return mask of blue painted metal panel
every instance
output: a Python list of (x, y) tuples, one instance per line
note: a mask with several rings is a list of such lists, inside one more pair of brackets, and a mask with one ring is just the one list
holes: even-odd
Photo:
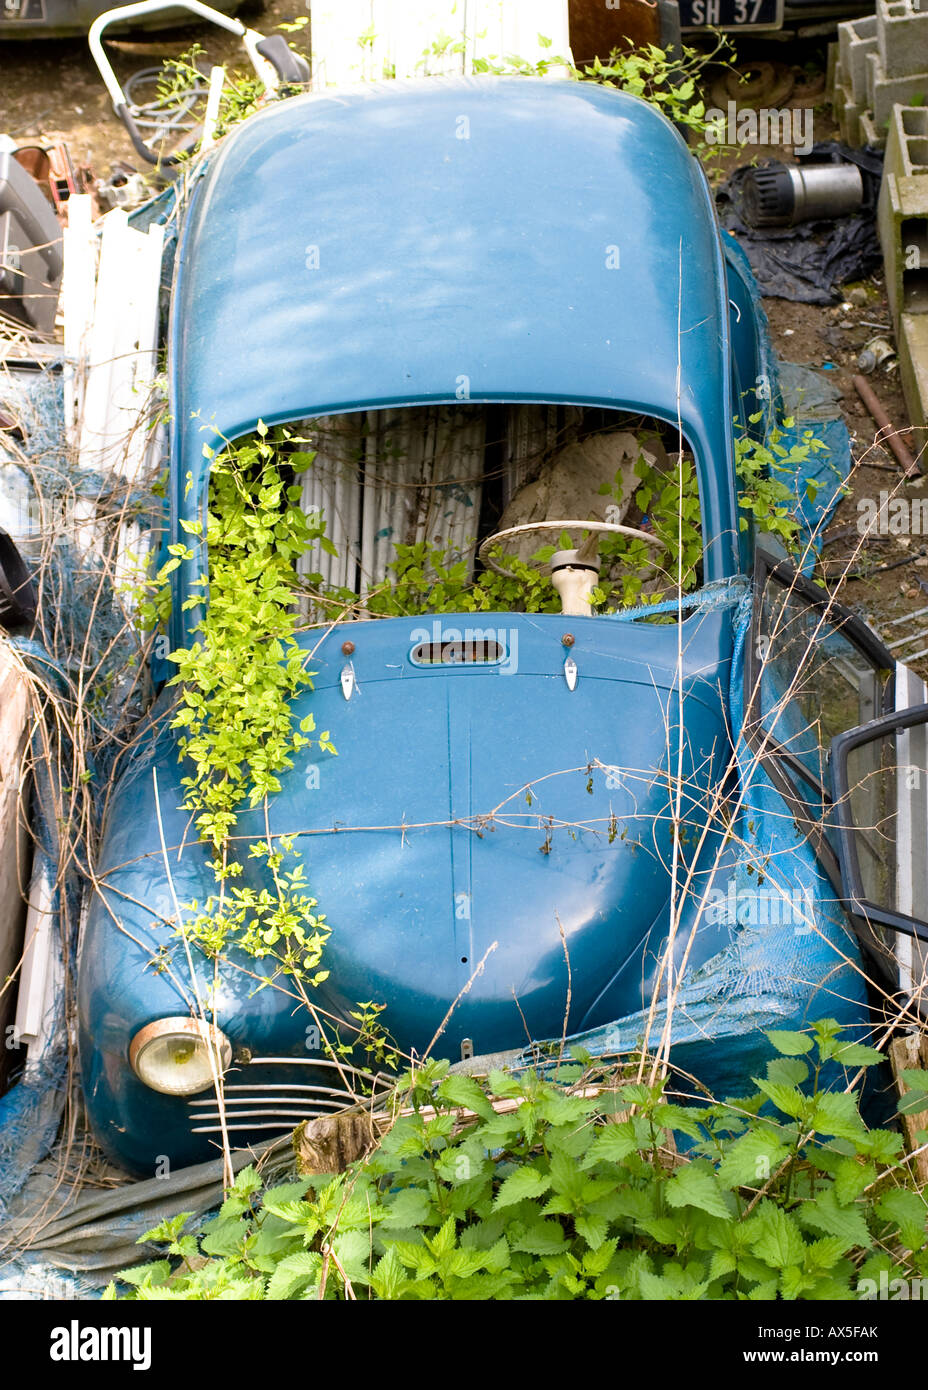
[[(567, 977), (561, 929), (571, 958), (574, 1026), (641, 1008), (650, 968), (626, 969), (621, 986), (603, 990), (623, 963), (658, 949), (666, 934), (670, 824), (668, 747), (676, 758), (677, 628), (570, 618), (580, 681), (572, 692), (563, 677), (565, 617), (557, 615), (485, 614), (478, 621), (504, 641), (508, 660), (490, 667), (419, 667), (409, 657), (432, 620), (399, 619), (344, 625), (329, 635), (314, 658), (316, 691), (300, 696), (294, 714), (313, 712), (318, 726), (336, 729), (337, 756), (314, 754), (287, 774), (269, 812), (272, 833), (296, 832), (312, 889), (335, 930), (325, 953), (331, 979), (317, 991), (319, 1006), (336, 1014), (369, 997), (386, 1003), (390, 1029), (404, 1048), (426, 1048), (453, 1001), (487, 951), (485, 968), (456, 1010), (441, 1044), (454, 1057), (467, 1036), (481, 1052), (519, 1044), (525, 1033), (519, 1010), (536, 1038), (561, 1031)], [(152, 772), (156, 766), (170, 873), (180, 902), (203, 897), (207, 854), (190, 836), (173, 736), (160, 720), (157, 735), (141, 743), (112, 798), (99, 871), (104, 897), (93, 902), (84, 939), (80, 999), (87, 1104), (99, 1134), (123, 1160), (145, 1170), (159, 1153), (205, 1158), (207, 1141), (191, 1137), (187, 1102), (156, 1095), (138, 1082), (125, 1063), (132, 1035), (151, 1019), (188, 1011), (192, 992), (185, 952), (169, 924), (175, 911), (154, 808)], [(727, 756), (722, 690), (727, 683), (731, 617), (721, 611), (692, 617), (684, 624), (685, 769), (693, 825), (705, 823), (701, 805)], [(305, 1056), (306, 1015), (291, 996), (270, 988), (255, 994), (254, 960), (233, 955), (221, 968), (218, 1020), (233, 1042), (257, 1054)], [(346, 702), (340, 684), (345, 631), (355, 640), (356, 693)], [(241, 818), (239, 832), (260, 839), (264, 819), (257, 813)], [(212, 979), (212, 965), (201, 961), (203, 990)], [(253, 860), (245, 869), (257, 885), (261, 869)]]
[[(727, 289), (718, 229), (706, 179), (676, 130), (651, 105), (592, 83), (483, 77), (390, 84), (281, 102), (245, 123), (225, 141), (195, 194), (179, 250), (172, 330), (174, 518), (195, 518), (203, 508), (207, 471), (202, 445), (238, 436), (256, 423), (400, 403), (469, 400), (558, 401), (626, 406), (676, 422), (679, 354), (679, 414), (700, 463), (709, 579), (736, 572)], [(198, 562), (177, 572), (178, 595), (185, 598)]]

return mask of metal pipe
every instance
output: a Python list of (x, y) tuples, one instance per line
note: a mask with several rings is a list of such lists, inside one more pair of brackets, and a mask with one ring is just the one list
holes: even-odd
[(922, 471), (920, 466), (899, 437), (879, 399), (868, 381), (861, 375), (854, 375), (852, 379), (856, 390), (879, 429), (878, 436), (879, 442), (886, 443), (902, 467), (907, 477), (919, 475)]

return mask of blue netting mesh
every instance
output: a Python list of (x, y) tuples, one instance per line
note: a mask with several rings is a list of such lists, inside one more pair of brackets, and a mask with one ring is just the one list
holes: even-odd
[[(68, 1143), (56, 1145), (66, 1107), (75, 1102), (69, 1020), (82, 903), (103, 801), (95, 789), (104, 786), (125, 735), (149, 696), (141, 647), (119, 588), (118, 536), (129, 521), (150, 527), (162, 504), (149, 492), (80, 468), (65, 443), (62, 364), (54, 360), (30, 367), (9, 362), (0, 373), (0, 409), (18, 428), (0, 449), (0, 522), (13, 538), (32, 573), (39, 606), (34, 630), (15, 632), (7, 640), (27, 673), (30, 689), (32, 791), (28, 816), (34, 842), (33, 883), (45, 875), (50, 890), (53, 979), (58, 983), (48, 997), (40, 1042), (32, 1043), (11, 1087), (0, 1099), (0, 1289), (6, 1287), (10, 1250), (9, 1222), (17, 1194), (40, 1162), (55, 1149), (60, 1169), (81, 1169)], [(89, 516), (94, 520), (94, 537), (79, 544), (79, 524)]]

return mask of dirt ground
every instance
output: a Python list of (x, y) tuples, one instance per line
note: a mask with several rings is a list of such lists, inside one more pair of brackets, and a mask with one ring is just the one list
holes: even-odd
[[(778, 299), (765, 300), (775, 347), (784, 359), (830, 371), (840, 390), (856, 459), (867, 459), (853, 479), (852, 495), (842, 502), (825, 545), (826, 574), (839, 574), (857, 547), (857, 500), (893, 490), (912, 499), (927, 491), (920, 479), (902, 485), (901, 471), (889, 451), (874, 443), (876, 429), (851, 383), (862, 347), (877, 334), (893, 339), (881, 270), (860, 285), (843, 287), (846, 298), (832, 306), (798, 304)], [(141, 165), (115, 115), (83, 38), (62, 41), (0, 42), (0, 128), (21, 144), (66, 142), (76, 164), (89, 165), (98, 178), (107, 178), (115, 160)], [(870, 541), (853, 564), (857, 576), (842, 583), (840, 597), (887, 636), (916, 634), (928, 621), (915, 619), (911, 627), (892, 620), (928, 605), (928, 537), (924, 555), (919, 537), (889, 537)], [(118, 41), (111, 47), (111, 60), (120, 79), (185, 52), (195, 40), (204, 46), (208, 60), (248, 66), (239, 42), (233, 37), (207, 25)], [(821, 75), (825, 61), (825, 40), (789, 45), (755, 40), (737, 54), (738, 61), (767, 57), (794, 64), (794, 71)], [(894, 425), (903, 430), (908, 425), (895, 358), (869, 378)], [(266, 32), (305, 13), (294, 0), (269, 0), (261, 14), (247, 14), (247, 21)], [(815, 110), (815, 139), (831, 139), (837, 134), (827, 107), (820, 105)], [(719, 175), (745, 159), (739, 152), (717, 162)], [(755, 157), (783, 157), (784, 148), (751, 147)], [(288, 34), (297, 49), (305, 51), (307, 41), (299, 34)], [(928, 645), (928, 635), (910, 646), (909, 652)], [(928, 661), (918, 661), (919, 673), (928, 677)]]

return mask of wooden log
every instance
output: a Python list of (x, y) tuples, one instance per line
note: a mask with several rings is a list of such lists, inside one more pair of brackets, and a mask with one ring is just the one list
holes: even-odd
[[(909, 1033), (892, 1041), (889, 1054), (897, 1091), (901, 1102), (912, 1089), (907, 1086), (902, 1076), (904, 1070), (928, 1069), (928, 1037), (922, 1033)], [(921, 1147), (917, 1136), (920, 1131), (928, 1130), (928, 1109), (901, 1115), (902, 1128), (907, 1152), (912, 1153)], [(928, 1152), (920, 1152), (914, 1160), (915, 1171), (920, 1184), (928, 1182)]]

